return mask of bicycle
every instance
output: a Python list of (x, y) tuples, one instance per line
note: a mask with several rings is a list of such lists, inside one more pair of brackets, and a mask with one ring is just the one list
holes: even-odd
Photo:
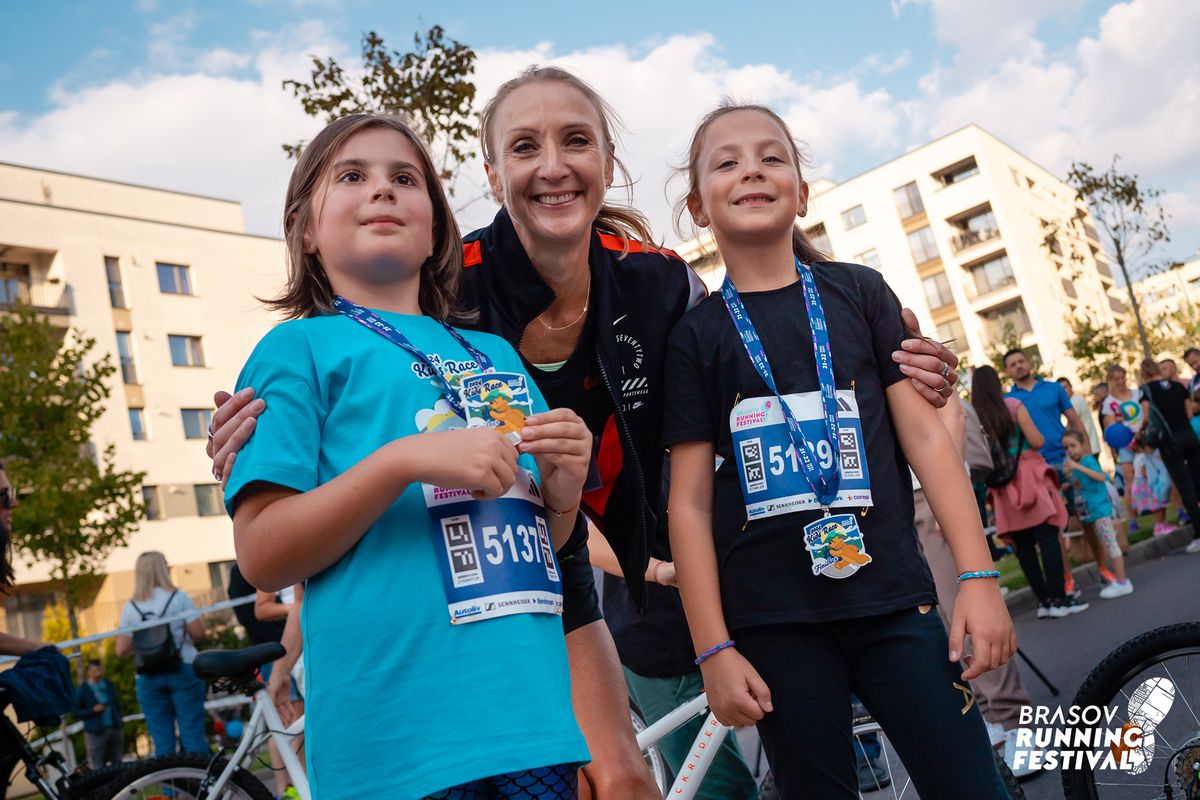
[(278, 643), (266, 643), (238, 650), (208, 650), (198, 654), (193, 664), (195, 674), (219, 691), (240, 693), (252, 697), (253, 710), (238, 746), (230, 757), (224, 758), (224, 751), (212, 756), (204, 754), (173, 754), (135, 762), (128, 772), (106, 786), (104, 800), (148, 800), (165, 796), (178, 800), (273, 800), (274, 794), (246, 767), (268, 738), (274, 741), (293, 786), (302, 800), (312, 800), (306, 772), (292, 747), (292, 740), (304, 732), (304, 717), (285, 727), (265, 687), (258, 681), (257, 672), (260, 667), (283, 656), (286, 650)]
[(38, 752), (4, 711), (10, 702), (7, 692), (0, 691), (0, 765), (4, 766), (0, 778), (0, 800), (7, 795), (8, 779), (18, 763), (23, 764), (25, 778), (41, 792), (46, 800), (108, 800), (109, 796), (103, 791), (104, 787), (127, 769), (128, 765), (123, 764), (92, 770), (82, 766), (69, 773), (63, 755), (52, 749), (45, 753)]
[[(648, 726), (636, 706), (631, 702), (631, 717), (639, 745), (664, 797), (681, 800), (694, 800), (715, 755), (725, 738), (733, 729), (720, 724), (708, 708), (706, 696), (702, 693)], [(866, 736), (876, 736), (881, 750), (880, 756), (887, 774), (887, 780), (877, 780), (875, 788), (859, 796), (865, 800), (886, 797), (901, 800), (918, 796), (880, 725), (864, 710), (858, 710), (853, 719), (852, 735), (860, 747), (866, 744)], [(662, 739), (695, 718), (707, 712), (705, 720), (678, 775), (672, 776), (657, 746)], [(1024, 800), (1025, 794), (1000, 753), (994, 750), (996, 762), (1011, 800)]]
[(1135, 730), (1114, 745), (1116, 749), (1102, 748), (1115, 756), (1127, 752), (1127, 768), (1106, 768), (1102, 762), (1094, 766), (1086, 762), (1062, 771), (1063, 790), (1067, 800), (1107, 800), (1114, 797), (1135, 800), (1200, 800), (1200, 621), (1162, 626), (1134, 637), (1103, 658), (1082, 683), (1072, 704), (1080, 708), (1097, 707), (1106, 710), (1097, 724), (1076, 723), (1071, 730), (1093, 732), (1092, 736)]

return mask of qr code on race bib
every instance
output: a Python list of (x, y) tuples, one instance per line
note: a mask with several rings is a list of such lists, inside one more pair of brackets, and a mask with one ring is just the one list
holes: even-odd
[(445, 518), (441, 521), (446, 550), (449, 559), (454, 587), (460, 587), (478, 584), (484, 581), (473, 529), (468, 514)]
[(756, 492), (764, 490), (767, 486), (761, 443), (759, 438), (744, 440), (740, 445), (746, 485), (748, 492)]
[(859, 438), (857, 430), (851, 427), (840, 427), (838, 440), (840, 463), (841, 468), (840, 472), (842, 479), (857, 480), (863, 477), (859, 445)]

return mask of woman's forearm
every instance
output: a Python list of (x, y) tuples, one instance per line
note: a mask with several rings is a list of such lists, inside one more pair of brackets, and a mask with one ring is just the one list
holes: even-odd
[(411, 466), (405, 456), (405, 439), (399, 439), (382, 446), (350, 469), (324, 484), (304, 493), (276, 487), (256, 492), (240, 502), (234, 516), (235, 545), (239, 564), (246, 579), (253, 585), (265, 591), (277, 591), (304, 580), (337, 562), (383, 514), (413, 480)]

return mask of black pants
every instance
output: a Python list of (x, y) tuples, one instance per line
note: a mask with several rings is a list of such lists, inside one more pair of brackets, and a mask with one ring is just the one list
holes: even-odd
[(733, 633), (738, 649), (760, 674), (771, 691), (773, 709), (757, 727), (783, 800), (859, 798), (856, 761), (851, 732), (851, 693), (855, 693), (888, 735), (922, 798), (949, 800), (1007, 798), (983, 721), (959, 666), (948, 660), (948, 635), (937, 612), (928, 606), (923, 614), (916, 608), (874, 617), (823, 623), (777, 624), (741, 629)]
[(1179, 492), (1183, 507), (1191, 518), (1194, 538), (1200, 539), (1200, 507), (1198, 507), (1197, 493), (1200, 488), (1200, 441), (1193, 430), (1189, 428), (1172, 430), (1173, 444), (1158, 450), (1173, 482)]
[(1035, 527), (1011, 532), (1010, 535), (1018, 562), (1033, 592), (1040, 603), (1061, 599), (1065, 594), (1062, 553), (1059, 542), (1059, 530), (1047, 523), (1043, 523)]

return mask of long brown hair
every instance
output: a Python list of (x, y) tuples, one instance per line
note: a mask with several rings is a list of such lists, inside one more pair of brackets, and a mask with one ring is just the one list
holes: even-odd
[(996, 442), (1006, 448), (1015, 432), (1015, 424), (1007, 406), (997, 371), (988, 364), (974, 368), (971, 390), (971, 402), (985, 431)]
[[(803, 168), (812, 166), (803, 155), (801, 148), (784, 120), (771, 109), (763, 105), (738, 103), (727, 99), (703, 117), (692, 136), (688, 149), (686, 163), (678, 169), (677, 174), (685, 175), (686, 193), (676, 204), (674, 210), (677, 229), (682, 237), (685, 233), (680, 229), (680, 222), (687, 211), (688, 202), (699, 196), (699, 161), (705, 135), (713, 123), (727, 114), (740, 111), (751, 111), (765, 114), (780, 126), (790, 147), (794, 166), (803, 181)], [(793, 225), (792, 238), (792, 249), (797, 258), (804, 263), (828, 261), (830, 257), (810, 243), (799, 223)]]
[(516, 90), (529, 84), (559, 82), (576, 90), (592, 105), (599, 117), (601, 125), (602, 149), (613, 162), (625, 181), (627, 204), (602, 203), (594, 224), (597, 228), (620, 237), (624, 240), (621, 257), (628, 253), (631, 240), (653, 245), (653, 238), (648, 219), (630, 205), (632, 180), (627, 169), (616, 152), (617, 132), (621, 127), (619, 118), (612, 106), (589, 84), (570, 72), (559, 67), (531, 65), (514, 78), (502, 84), (480, 113), (480, 138), (483, 157), (488, 164), (495, 167), (496, 148), (492, 142), (496, 115), (503, 102)]
[(421, 266), (418, 299), (422, 314), (446, 321), (469, 321), (473, 316), (458, 309), (458, 292), (463, 270), (463, 259), (460, 233), (426, 144), (401, 116), (376, 114), (354, 114), (332, 121), (305, 146), (292, 173), (287, 190), (284, 209), (284, 227), (288, 266), (288, 279), (283, 293), (276, 298), (262, 300), (267, 306), (284, 312), (285, 318), (292, 319), (331, 313), (334, 293), (324, 268), (315, 254), (305, 252), (304, 238), (311, 220), (313, 197), (330, 169), (334, 157), (343, 144), (360, 131), (373, 128), (387, 128), (400, 133), (412, 144), (420, 163), (433, 211), (434, 242), (433, 253)]

